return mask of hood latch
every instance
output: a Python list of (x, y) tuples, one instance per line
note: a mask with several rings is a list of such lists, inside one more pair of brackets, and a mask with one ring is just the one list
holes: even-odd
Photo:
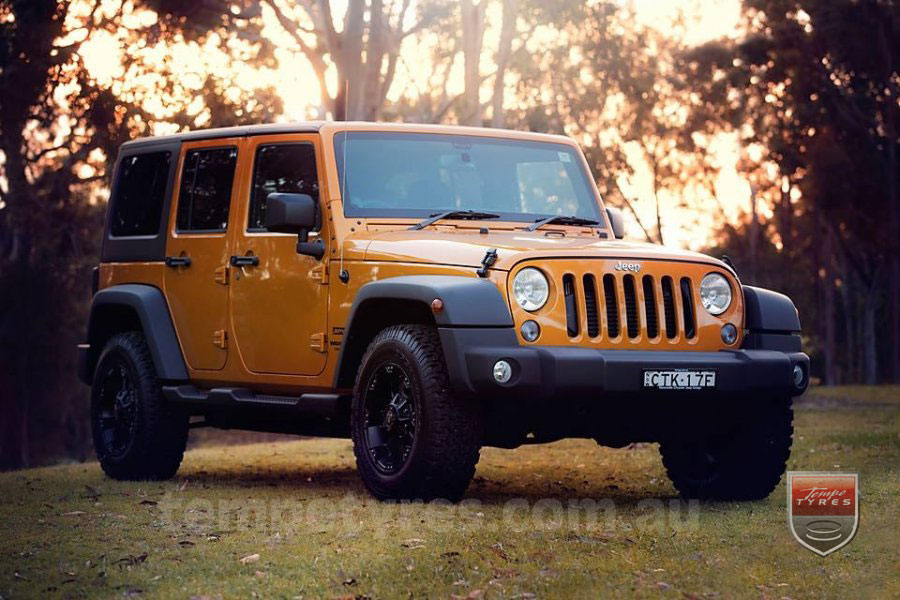
[(490, 248), (486, 253), (482, 261), (482, 266), (478, 268), (476, 272), (479, 277), (483, 278), (487, 277), (487, 273), (489, 268), (495, 263), (498, 257), (498, 253), (496, 248)]

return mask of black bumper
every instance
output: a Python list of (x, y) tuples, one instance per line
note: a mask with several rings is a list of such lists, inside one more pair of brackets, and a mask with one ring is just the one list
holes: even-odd
[[(706, 395), (754, 393), (800, 395), (808, 385), (809, 359), (803, 352), (764, 348), (725, 350), (713, 352), (608, 350), (579, 347), (524, 346), (519, 344), (513, 328), (440, 328), (440, 334), (452, 384), (458, 391), (487, 397), (508, 396), (539, 398), (594, 396), (600, 393), (620, 394), (666, 394), (662, 391), (645, 389), (643, 385), (643, 371), (649, 369), (710, 369), (716, 371), (716, 387), (698, 392)], [(509, 382), (502, 384), (494, 381), (493, 365), (502, 358), (513, 366), (513, 375)], [(798, 364), (803, 370), (803, 380), (800, 386), (794, 385), (794, 368)], [(771, 345), (780, 348), (790, 346), (782, 343)]]

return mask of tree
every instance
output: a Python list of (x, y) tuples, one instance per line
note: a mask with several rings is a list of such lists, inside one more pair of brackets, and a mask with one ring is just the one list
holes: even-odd
[[(821, 304), (831, 308), (838, 291), (842, 302), (815, 323), (823, 340), (835, 339), (835, 320), (844, 317), (843, 341), (851, 346), (845, 371), (854, 371), (854, 353), (862, 357), (861, 380), (873, 384), (879, 376), (878, 356), (889, 356), (894, 377), (898, 372), (898, 259), (900, 252), (898, 229), (897, 165), (898, 57), (900, 45), (891, 28), (896, 18), (892, 2), (873, 0), (805, 0), (789, 2), (777, 0), (746, 0), (744, 8), (748, 34), (743, 40), (712, 43), (687, 54), (684, 68), (694, 76), (701, 99), (695, 120), (740, 131), (746, 148), (760, 148), (764, 151), (746, 161), (765, 174), (762, 190), (778, 218), (767, 225), (782, 240), (784, 261), (792, 265), (804, 248), (794, 248), (798, 222), (808, 220), (814, 227), (804, 227), (821, 243), (815, 248), (810, 283), (821, 287)], [(833, 344), (826, 342), (826, 364), (838, 368)], [(890, 328), (878, 328), (878, 312), (886, 313)], [(829, 372), (825, 379), (835, 381), (835, 373)]]
[[(45, 453), (83, 454), (86, 428), (85, 390), (75, 383), (74, 346), (82, 336), (90, 285), (89, 266), (95, 264), (102, 213), (102, 185), (119, 144), (137, 135), (152, 133), (160, 123), (175, 127), (234, 124), (268, 119), (281, 108), (272, 90), (247, 90), (237, 95), (225, 93), (234, 87), (226, 74), (200, 73), (192, 89), (172, 73), (167, 61), (153, 60), (154, 49), (182, 47), (188, 49), (216, 37), (228, 56), (253, 63), (272, 64), (264, 46), (254, 43), (255, 54), (242, 41), (255, 38), (253, 15), (234, 2), (181, 3), (162, 0), (129, 3), (148, 18), (129, 28), (123, 19), (124, 2), (58, 2), (54, 0), (8, 0), (0, 4), (0, 122), (1, 180), (6, 184), (0, 195), (0, 340), (0, 385), (4, 418), (0, 422), (0, 469), (31, 464), (31, 433), (54, 429), (64, 433), (41, 440)], [(88, 70), (83, 53), (98, 35), (113, 39), (121, 47), (122, 61), (116, 78), (101, 80)]]
[[(290, 3), (279, 0), (263, 0), (265, 6), (272, 11), (279, 23), (295, 42), (297, 48), (308, 60), (317, 76), (322, 106), (335, 120), (358, 119), (374, 121), (379, 119), (395, 74), (401, 46), (405, 39), (443, 17), (449, 9), (442, 2), (425, 1), (416, 6), (417, 17), (412, 24), (408, 24), (413, 11), (411, 0), (355, 0), (348, 2), (340, 30), (335, 26), (336, 20), (330, 0), (309, 0), (302, 2)], [(329, 90), (328, 77), (332, 71), (336, 74), (337, 89)]]

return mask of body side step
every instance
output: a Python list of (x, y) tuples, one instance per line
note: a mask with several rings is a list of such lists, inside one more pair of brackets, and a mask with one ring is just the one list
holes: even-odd
[(162, 386), (163, 396), (169, 401), (188, 404), (196, 406), (230, 408), (259, 406), (260, 407), (281, 407), (297, 413), (331, 417), (337, 416), (340, 396), (333, 394), (303, 394), (299, 396), (259, 395), (249, 389), (224, 387), (203, 390), (191, 385), (179, 385), (175, 386)]

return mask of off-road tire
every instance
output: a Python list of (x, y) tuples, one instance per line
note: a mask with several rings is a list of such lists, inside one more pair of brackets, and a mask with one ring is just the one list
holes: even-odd
[[(421, 499), (426, 501), (439, 498), (458, 502), (474, 475), (482, 440), (482, 419), (479, 405), (473, 400), (461, 397), (452, 392), (438, 334), (433, 327), (422, 325), (395, 325), (382, 330), (370, 344), (360, 364), (351, 405), (351, 432), (358, 471), (365, 485), (375, 497), (382, 500)], [(387, 475), (380, 471), (367, 451), (364, 394), (366, 384), (380, 366), (389, 361), (401, 365), (410, 376), (417, 422), (411, 451), (402, 467), (394, 474)]]
[[(182, 460), (187, 440), (189, 415), (168, 403), (163, 398), (151, 355), (143, 334), (136, 331), (115, 334), (107, 342), (100, 356), (94, 376), (91, 397), (91, 417), (94, 447), (102, 469), (110, 477), (117, 480), (162, 480), (170, 478), (176, 473)], [(102, 390), (103, 378), (110, 364), (124, 365), (131, 380), (136, 401), (136, 407), (133, 431), (123, 452), (112, 454), (104, 441), (101, 420), (104, 403)]]
[(787, 397), (761, 399), (757, 405), (728, 424), (723, 424), (715, 434), (697, 439), (671, 440), (663, 442), (660, 447), (663, 463), (673, 484), (683, 497), (713, 500), (755, 500), (765, 498), (774, 490), (784, 473), (791, 449), (793, 430), (792, 398)]

